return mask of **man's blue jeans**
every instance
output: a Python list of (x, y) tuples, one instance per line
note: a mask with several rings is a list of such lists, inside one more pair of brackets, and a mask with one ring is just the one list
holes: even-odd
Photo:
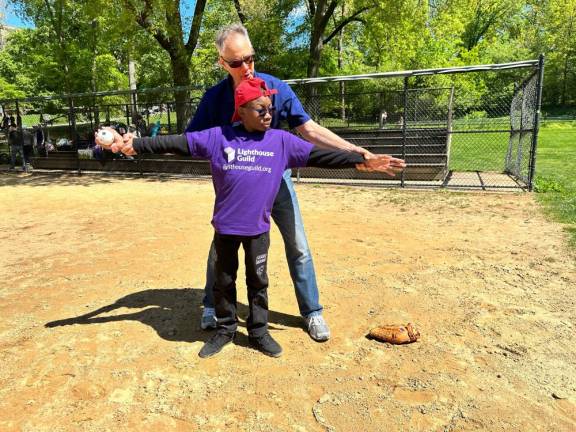
[[(291, 177), (291, 170), (285, 170), (280, 188), (273, 205), (272, 218), (278, 227), (284, 240), (286, 257), (293, 282), (300, 312), (302, 316), (307, 317), (322, 313), (322, 307), (319, 303), (319, 294), (312, 257), (308, 245), (297, 199)], [(214, 308), (214, 301), (213, 290), (215, 278), (216, 251), (213, 242), (210, 249), (207, 265), (205, 293), (203, 301), (204, 306)]]

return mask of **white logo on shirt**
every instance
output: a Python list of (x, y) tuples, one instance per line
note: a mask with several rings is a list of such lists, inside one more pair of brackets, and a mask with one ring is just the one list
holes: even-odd
[(228, 163), (232, 162), (235, 158), (235, 150), (231, 147), (226, 147), (224, 150), (227, 156), (227, 161)]
[(239, 162), (255, 162), (257, 157), (274, 157), (275, 155), (273, 151), (266, 151), (254, 149), (245, 149), (241, 148), (235, 149), (229, 146), (224, 149), (228, 164), (235, 160)]

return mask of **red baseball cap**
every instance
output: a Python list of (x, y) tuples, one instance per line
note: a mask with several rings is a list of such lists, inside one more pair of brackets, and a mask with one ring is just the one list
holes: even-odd
[(232, 122), (240, 121), (240, 117), (238, 113), (238, 108), (243, 105), (262, 96), (269, 96), (278, 93), (278, 90), (274, 89), (268, 89), (264, 80), (255, 77), (251, 79), (242, 81), (235, 90), (235, 111), (232, 118)]

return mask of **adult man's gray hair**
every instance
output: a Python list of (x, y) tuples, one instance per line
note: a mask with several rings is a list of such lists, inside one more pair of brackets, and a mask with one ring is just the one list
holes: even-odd
[(235, 23), (224, 27), (219, 30), (216, 37), (215, 42), (217, 48), (220, 54), (224, 49), (224, 44), (226, 39), (231, 35), (235, 33), (244, 36), (248, 41), (251, 47), (252, 45), (248, 33), (247, 29), (243, 25), (239, 23)]

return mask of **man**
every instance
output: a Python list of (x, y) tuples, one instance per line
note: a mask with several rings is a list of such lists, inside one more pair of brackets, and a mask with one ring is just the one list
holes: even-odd
[[(219, 54), (218, 62), (230, 76), (206, 91), (194, 116), (186, 128), (187, 133), (230, 124), (234, 111), (234, 90), (244, 79), (251, 79), (256, 76), (264, 80), (268, 88), (277, 90), (271, 103), (276, 107), (272, 120), (271, 128), (279, 128), (281, 120), (286, 120), (290, 128), (294, 128), (302, 135), (304, 139), (321, 148), (342, 150), (359, 153), (367, 160), (376, 157), (369, 152), (342, 139), (332, 132), (314, 122), (304, 110), (299, 100), (289, 86), (273, 76), (255, 72), (254, 63), (254, 51), (245, 27), (239, 24), (234, 24), (220, 30), (216, 39), (216, 44)], [(308, 245), (293, 184), (291, 180), (291, 171), (287, 170), (284, 174), (282, 182), (272, 210), (272, 217), (283, 237), (288, 265), (293, 282), (300, 312), (304, 319), (309, 334), (315, 341), (327, 341), (330, 337), (330, 330), (322, 315), (322, 307), (319, 302), (319, 294), (312, 257)], [(204, 329), (216, 327), (213, 292), (216, 254), (214, 244), (212, 244), (208, 259), (203, 313), (200, 326)], [(404, 161), (383, 155), (377, 157), (386, 159), (391, 168), (390, 173), (394, 173), (394, 169), (403, 167)]]

